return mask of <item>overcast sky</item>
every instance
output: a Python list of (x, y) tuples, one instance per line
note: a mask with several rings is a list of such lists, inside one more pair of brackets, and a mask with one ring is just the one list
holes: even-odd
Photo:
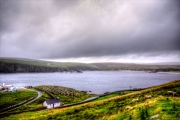
[(14, 57), (39, 59), (82, 62), (161, 62), (180, 62), (180, 4), (179, 0), (0, 0), (0, 57)]

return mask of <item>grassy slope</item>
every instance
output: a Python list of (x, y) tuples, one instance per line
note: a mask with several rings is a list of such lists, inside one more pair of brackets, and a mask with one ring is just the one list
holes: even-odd
[(126, 106), (124, 111), (120, 111), (115, 114), (108, 116), (104, 116), (104, 118), (116, 120), (122, 120), (120, 119), (127, 120), (131, 119), (142, 120), (148, 120), (151, 116), (158, 115), (159, 115), (158, 119), (162, 119), (167, 120), (167, 119), (176, 120), (180, 117), (180, 98), (178, 97), (172, 98), (174, 97), (158, 96), (160, 97), (151, 98), (153, 99), (146, 100), (140, 103), (138, 103), (134, 105), (130, 105)]
[[(83, 92), (70, 88), (63, 87), (57, 86), (51, 86), (47, 85), (49, 86), (38, 86), (34, 88), (39, 88), (47, 91), (53, 95), (55, 97), (59, 97), (61, 102), (62, 102), (66, 104), (80, 102), (90, 97), (95, 96), (93, 95), (87, 94)], [(0, 116), (6, 116), (14, 114), (17, 114), (25, 112), (36, 111), (45, 109), (47, 108), (43, 107), (42, 103), (46, 100), (51, 99), (51, 97), (47, 94), (44, 92), (42, 92), (42, 96), (40, 98), (33, 102), (29, 104), (24, 105), (10, 111), (6, 112), (5, 111), (2, 115), (1, 113)], [(74, 97), (71, 96), (72, 91), (74, 93)]]
[(74, 89), (65, 87), (55, 86), (45, 85), (47, 86), (38, 86), (34, 88), (39, 88), (46, 91), (50, 93), (55, 97), (59, 97), (59, 98), (64, 104), (68, 104), (80, 102), (84, 100), (93, 96), (95, 95), (87, 94), (85, 93)]
[(4, 108), (10, 106), (21, 102), (32, 97), (36, 96), (37, 94), (37, 92), (30, 90), (19, 90), (16, 92), (0, 92), (0, 108)]
[(94, 63), (90, 64), (82, 63), (64, 62), (58, 62), (42, 61), (38, 60), (22, 59), (3, 58), (2, 58), (0, 58), (0, 62), (3, 61), (1, 62), (9, 63), (13, 63), (29, 65), (41, 66), (48, 67), (68, 68), (77, 67), (85, 67), (90, 69), (99, 70), (97, 69), (104, 70), (117, 70), (121, 69), (126, 70), (154, 70), (176, 71), (180, 71), (180, 65), (153, 65), (137, 64), (119, 63)]
[(96, 66), (89, 64), (80, 63), (66, 62), (55, 62), (47, 61), (35, 60), (21, 59), (23, 60), (15, 59), (10, 59), (0, 58), (0, 61), (7, 63), (15, 63), (29, 65), (41, 66), (48, 67), (56, 67), (60, 68), (73, 67), (83, 67), (83, 66), (92, 68), (96, 68)]
[(29, 104), (26, 104), (10, 111), (4, 112), (1, 114), (0, 115), (1, 116), (8, 116), (9, 115), (23, 113), (23, 112), (36, 111), (46, 109), (42, 104), (45, 100), (50, 99), (50, 97), (44, 92), (42, 92), (42, 96), (38, 99)]
[(103, 100), (114, 97), (119, 96), (121, 96), (135, 91), (128, 91), (120, 92), (118, 91), (104, 96), (102, 96), (92, 101), (98, 101)]
[(94, 63), (91, 65), (94, 65), (98, 67), (100, 69), (104, 69), (111, 70), (115, 69), (116, 70), (120, 69), (127, 70), (127, 69), (132, 70), (149, 70), (147, 69), (154, 70), (163, 69), (167, 70), (171, 70), (173, 71), (175, 69), (179, 71), (180, 71), (180, 65), (154, 65), (138, 64), (134, 64), (118, 63)]
[[(176, 91), (179, 96), (180, 94), (180, 80), (179, 80), (161, 85), (143, 90), (136, 92), (131, 93), (121, 96), (113, 97), (105, 100), (101, 100), (96, 102), (92, 102), (80, 105), (70, 107), (66, 108), (60, 108), (51, 110), (47, 110), (36, 112), (30, 112), (14, 115), (12, 115), (3, 119), (58, 119), (65, 119), (63, 120), (70, 119), (129, 119), (130, 117), (133, 119), (141, 119), (145, 117), (147, 119), (151, 116), (155, 114), (160, 114), (160, 118), (169, 118), (176, 119), (179, 115), (180, 117), (180, 109), (179, 105), (180, 101), (180, 96), (176, 97), (168, 96), (166, 91), (171, 90)], [(150, 100), (146, 100), (143, 95), (151, 95), (153, 96)], [(132, 99), (139, 97), (139, 102), (132, 102)]]

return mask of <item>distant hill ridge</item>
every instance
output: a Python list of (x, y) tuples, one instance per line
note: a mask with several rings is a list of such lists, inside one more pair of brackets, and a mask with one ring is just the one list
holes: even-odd
[(57, 72), (70, 71), (87, 70), (97, 70), (97, 67), (93, 65), (89, 64), (79, 63), (59, 62), (43, 61), (39, 60), (25, 59), (19, 59), (1, 58), (0, 61), (0, 73), (8, 73), (25, 72)]
[(168, 65), (170, 64), (165, 65), (161, 65), (145, 64), (141, 64), (123, 63), (91, 63), (89, 64), (85, 63), (67, 62), (59, 62), (45, 61), (32, 59), (16, 58), (0, 58), (0, 73), (9, 73), (34, 72), (60, 72), (67, 71), (72, 72), (82, 70), (82, 71), (89, 70), (126, 70), (145, 71), (166, 71), (180, 71), (180, 65)]

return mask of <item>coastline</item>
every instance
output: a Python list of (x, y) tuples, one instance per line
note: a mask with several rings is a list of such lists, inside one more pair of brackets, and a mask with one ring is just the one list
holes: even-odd
[(158, 72), (156, 73), (160, 73), (171, 74), (180, 74), (180, 72)]

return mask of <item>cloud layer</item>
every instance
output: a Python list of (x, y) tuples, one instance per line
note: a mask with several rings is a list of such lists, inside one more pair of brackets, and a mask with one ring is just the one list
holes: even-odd
[(126, 0), (128, 1), (120, 0), (115, 0), (111, 1), (107, 0), (64, 0), (42, 1), (29, 1), (17, 0), (13, 1), (7, 0), (1, 0), (0, 3), (0, 48), (0, 57), (17, 57), (36, 58), (47, 59), (76, 58), (87, 57), (120, 56), (136, 55), (137, 56), (165, 56), (174, 55), (179, 57), (180, 51), (180, 9), (178, 0), (150, 0), (142, 1)]

